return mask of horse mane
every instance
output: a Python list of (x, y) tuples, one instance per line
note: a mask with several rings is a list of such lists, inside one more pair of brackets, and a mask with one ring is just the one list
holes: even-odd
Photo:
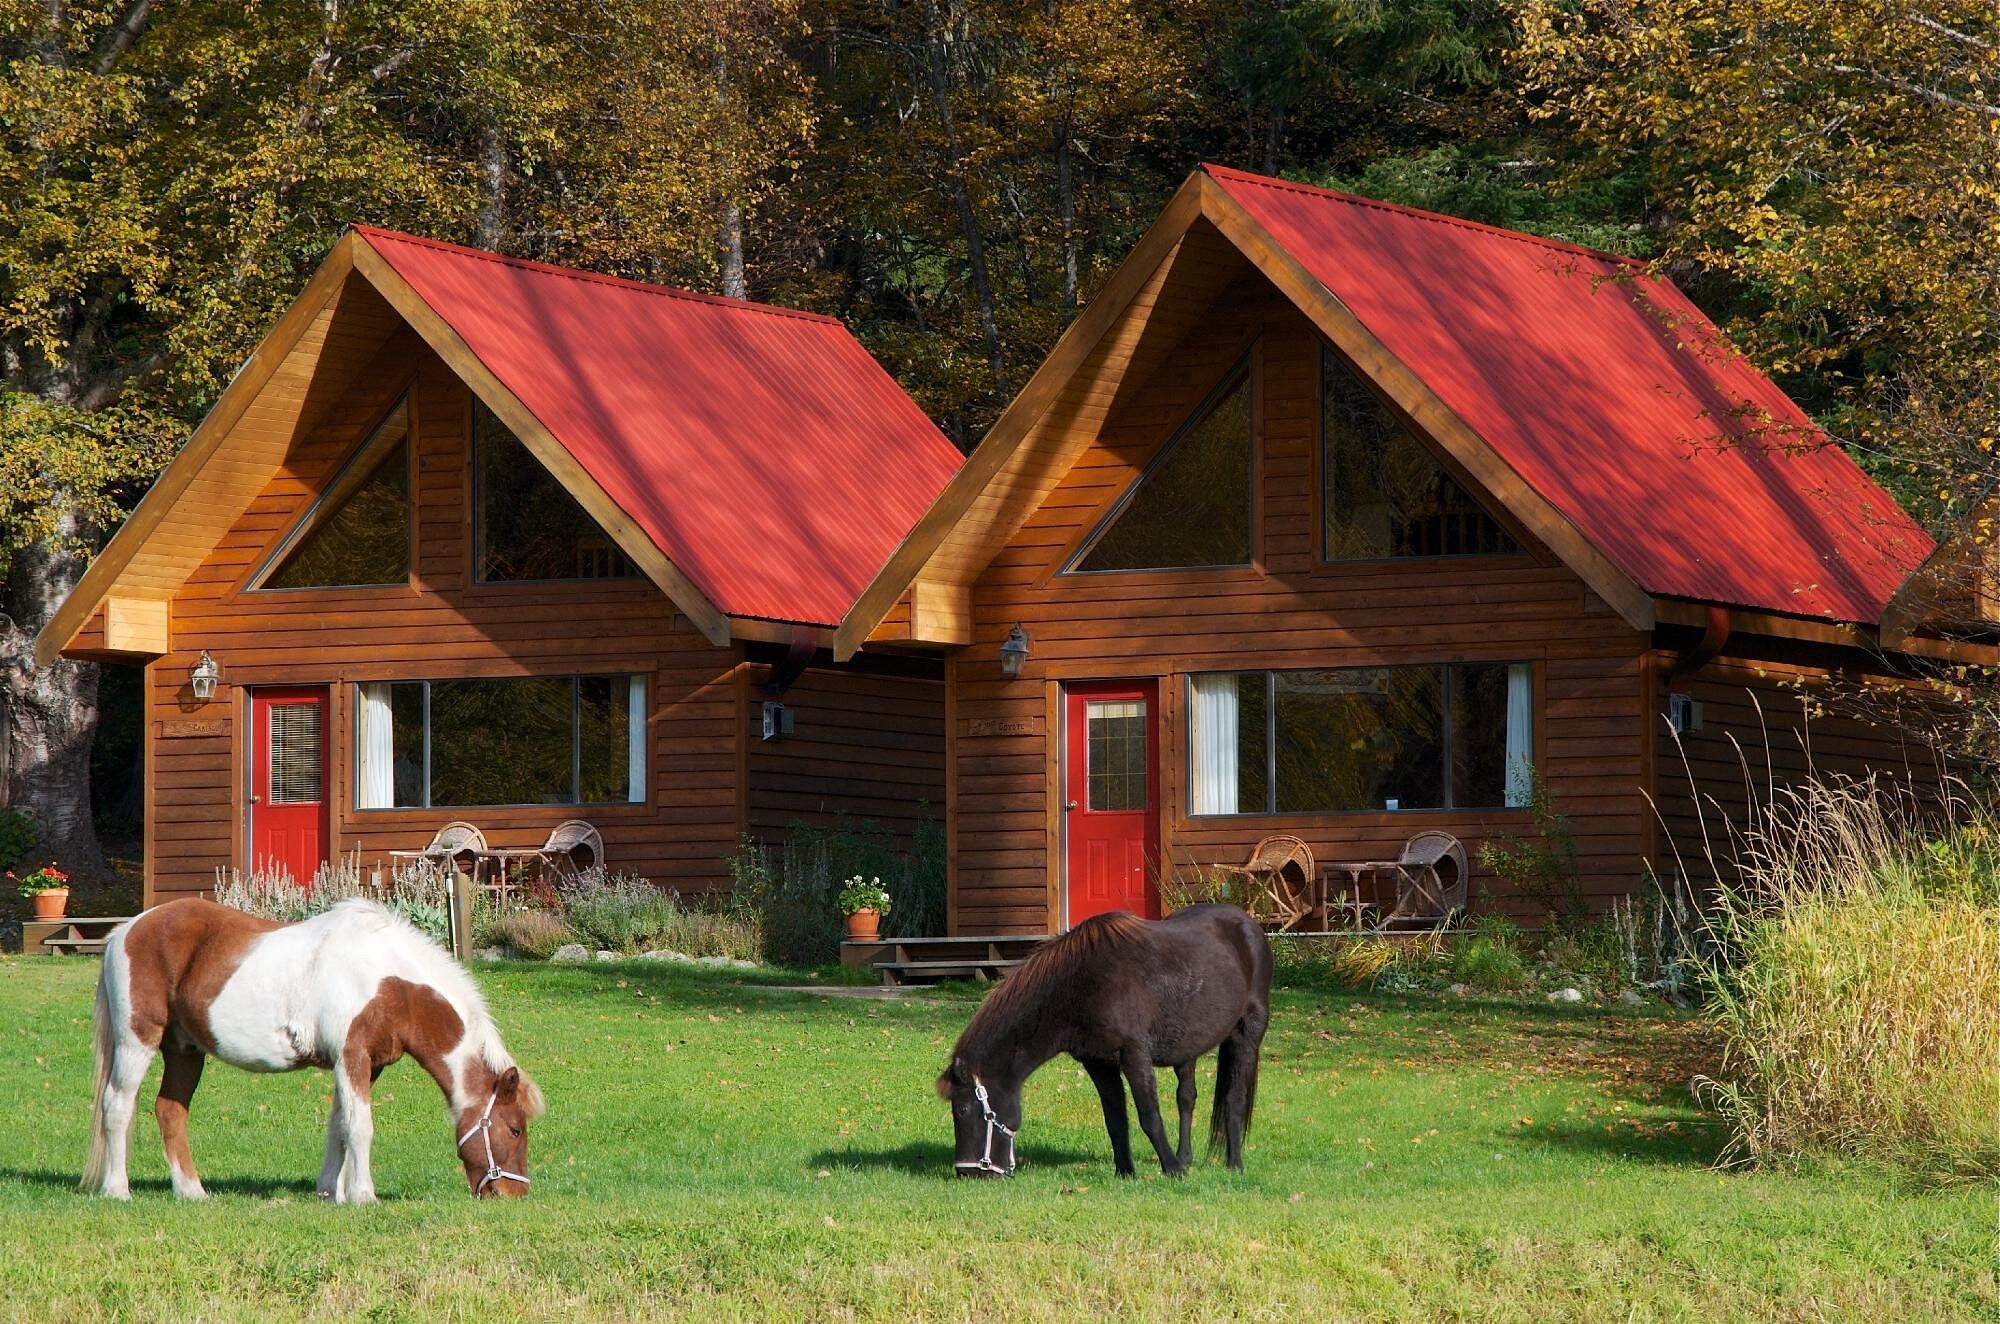
[[(411, 968), (411, 972), (451, 1003), (463, 1022), (463, 1047), (497, 1074), (517, 1066), (488, 1010), (482, 992), (470, 974), (451, 955), (399, 913), (371, 898), (347, 898), (332, 907), (324, 914), (345, 933), (359, 935), (396, 952)], [(539, 1087), (523, 1072), (521, 1088), (529, 1117), (539, 1116), (544, 1108)]]
[(1036, 948), (986, 997), (969, 1022), (961, 1042), (999, 1030), (1023, 1012), (1073, 980), (1080, 968), (1103, 956), (1144, 944), (1148, 939), (1148, 922), (1124, 911), (1096, 915)]

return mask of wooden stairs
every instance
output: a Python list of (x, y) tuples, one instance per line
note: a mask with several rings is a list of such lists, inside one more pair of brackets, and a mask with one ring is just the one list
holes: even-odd
[(1044, 941), (1044, 935), (995, 935), (981, 936), (908, 938), (864, 943), (842, 942), (842, 964), (850, 968), (874, 968), (887, 986), (897, 986), (959, 980), (986, 982), (998, 979)]

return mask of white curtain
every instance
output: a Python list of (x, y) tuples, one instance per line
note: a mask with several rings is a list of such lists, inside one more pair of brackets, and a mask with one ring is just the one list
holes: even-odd
[(1214, 673), (1191, 676), (1190, 688), (1190, 811), (1195, 814), (1233, 814), (1239, 812), (1238, 794), (1239, 710), (1236, 673)]
[(377, 809), (394, 807), (394, 740), (390, 684), (385, 681), (358, 685), (357, 758), (357, 808)]
[(646, 773), (647, 762), (646, 751), (648, 729), (646, 719), (648, 676), (634, 675), (629, 678), (628, 717), (628, 801), (641, 804), (648, 800)]
[(1508, 669), (1506, 728), (1506, 774), (1505, 802), (1508, 807), (1526, 806), (1532, 798), (1533, 776), (1533, 673), (1531, 664), (1511, 664)]

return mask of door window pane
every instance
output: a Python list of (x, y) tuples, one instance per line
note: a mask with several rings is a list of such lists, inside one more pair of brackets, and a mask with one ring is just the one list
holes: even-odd
[(270, 766), (269, 804), (317, 804), (323, 798), (322, 779), (323, 762), (321, 721), (322, 709), (319, 703), (274, 703), (269, 708), (268, 746)]
[(1092, 810), (1144, 810), (1148, 805), (1149, 760), (1146, 704), (1140, 700), (1090, 701), (1086, 704), (1087, 807)]
[(1322, 496), (1324, 557), (1331, 561), (1401, 557), (1517, 553), (1520, 547), (1433, 455), (1428, 445), (1409, 432), (1336, 353), (1322, 348)]
[(358, 453), (355, 461), (373, 464), (365, 475), (337, 474), (328, 491), (333, 503), (330, 512), (317, 504), (303, 519), (310, 527), (259, 587), (276, 589), (407, 584), (411, 561), (410, 466), (406, 407), (400, 404)]
[(1495, 807), (1508, 804), (1508, 763), (1509, 667), (1505, 665), (1461, 665), (1448, 668), (1451, 690), (1452, 804), (1463, 807)]
[(631, 688), (625, 676), (578, 678), (578, 729), (581, 800), (587, 803), (626, 801), (630, 795), (629, 702)]
[(1109, 516), (1106, 524), (1071, 566), (1075, 572), (1238, 566), (1251, 563), (1251, 433), (1250, 380), (1246, 365), (1239, 365), (1213, 398), (1164, 447), (1152, 464), (1137, 480), (1129, 498)]
[(484, 405), (475, 402), (473, 431), (475, 512), (475, 551), (477, 578), (482, 581), (560, 580), (630, 578), (637, 573), (625, 555), (565, 488)]

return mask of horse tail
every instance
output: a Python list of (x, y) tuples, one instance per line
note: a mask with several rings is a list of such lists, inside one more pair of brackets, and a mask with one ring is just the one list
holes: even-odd
[(106, 1155), (107, 1135), (104, 1112), (104, 1103), (116, 1045), (116, 1033), (112, 1008), (112, 982), (126, 974), (121, 930), (107, 943), (95, 995), (93, 1045), (94, 1074), (90, 1131), (87, 1157), (79, 1188), (88, 1192), (96, 1191), (103, 1182)]
[(1242, 1138), (1248, 1138), (1256, 1099), (1259, 1068), (1261, 1035), (1253, 1035), (1249, 1024), (1240, 1024), (1217, 1047), (1217, 1077), (1212, 1099), (1210, 1148), (1226, 1147), (1228, 1113), (1232, 1096), (1240, 1089), (1242, 1101)]

